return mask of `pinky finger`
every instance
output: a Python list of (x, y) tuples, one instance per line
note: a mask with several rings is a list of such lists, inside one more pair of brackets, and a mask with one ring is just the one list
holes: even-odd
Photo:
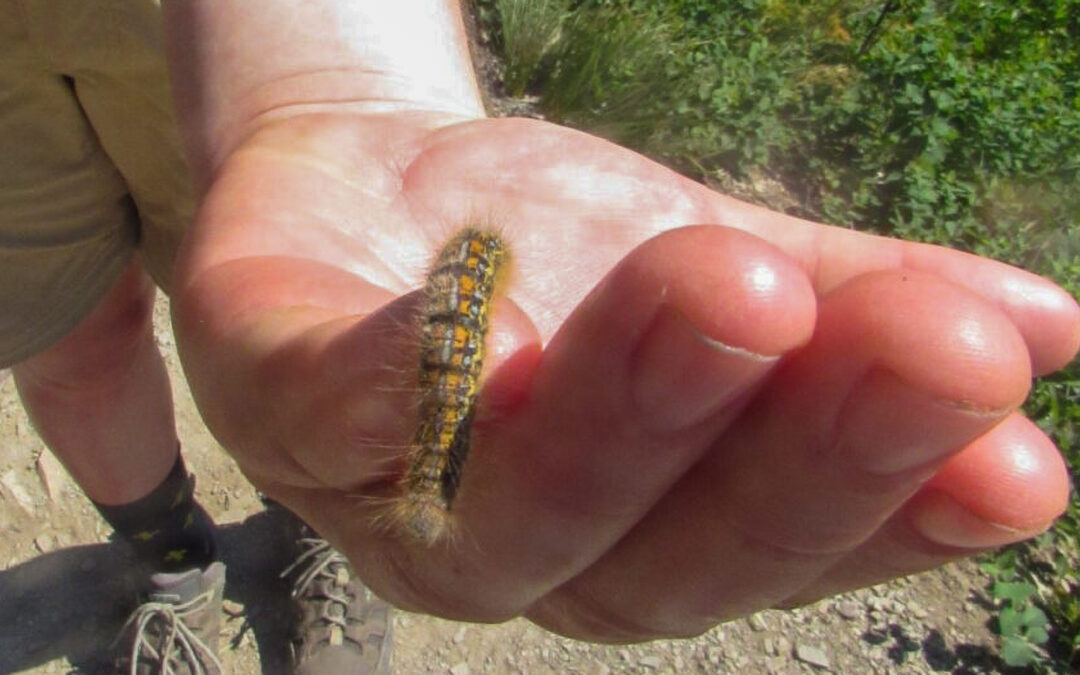
[(877, 533), (831, 567), (813, 583), (782, 604), (791, 606), (808, 603), (823, 597), (935, 568), (948, 562), (1033, 537), (1047, 529), (1066, 508), (1069, 491), (1069, 475), (1063, 460), (1051, 440), (1021, 414), (1013, 414), (948, 461)]

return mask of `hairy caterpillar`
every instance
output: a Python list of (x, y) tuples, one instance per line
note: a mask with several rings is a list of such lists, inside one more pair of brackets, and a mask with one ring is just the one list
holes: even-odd
[(495, 233), (471, 227), (461, 231), (446, 244), (437, 256), (427, 277), (421, 314), (419, 376), (419, 421), (409, 453), (409, 467), (401, 482), (401, 496), (396, 505), (396, 519), (410, 535), (429, 545), (436, 543), (445, 535), (450, 524), (450, 509), (458, 488), (469, 449), (471, 426), (483, 363), (489, 315), (496, 287), (510, 258), (505, 242)]

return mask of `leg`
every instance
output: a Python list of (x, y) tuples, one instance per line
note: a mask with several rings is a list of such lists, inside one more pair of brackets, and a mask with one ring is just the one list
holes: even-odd
[[(186, 175), (173, 131), (152, 136), (169, 109), (166, 79), (160, 56), (154, 56), (156, 1), (120, 3), (104, 12), (100, 7), (75, 3), (0, 3), (0, 124), (8, 133), (0, 175), (0, 364), (17, 363), (12, 372), (28, 413), (47, 445), (56, 453), (119, 536), (131, 545), (140, 564), (129, 571), (147, 574), (144, 596), (112, 648), (122, 650), (114, 665), (125, 672), (222, 673), (216, 651), (226, 568), (214, 559), (213, 523), (193, 499), (192, 484), (179, 458), (169, 379), (153, 339), (151, 321), (154, 290), (141, 261), (130, 261), (136, 246), (161, 284), (168, 281), (173, 250), (190, 215)], [(131, 160), (158, 157), (157, 164)], [(83, 105), (83, 95), (97, 105)], [(139, 134), (120, 134), (137, 127)]]
[(169, 382), (162, 358), (152, 338), (152, 311), (154, 288), (136, 258), (107, 296), (70, 334), (52, 347), (12, 368), (21, 398), (40, 435), (94, 502), (108, 506), (130, 503), (147, 495), (164, 480), (176, 460), (178, 448)]
[[(151, 576), (148, 601), (137, 608), (125, 628), (124, 642), (132, 645), (117, 663), (161, 668), (163, 663), (201, 664), (190, 672), (221, 673), (216, 653), (225, 570), (213, 557), (212, 523), (192, 497), (189, 482), (179, 461), (169, 377), (153, 338), (152, 319), (154, 288), (137, 257), (133, 259), (115, 286), (75, 330), (52, 347), (13, 368), (20, 396), (40, 435), (121, 536), (133, 545), (139, 558), (158, 573)], [(172, 617), (189, 628), (163, 655), (169, 640), (168, 622), (162, 616)], [(156, 645), (150, 657), (140, 651), (145, 644)], [(173, 607), (161, 615), (163, 602)]]

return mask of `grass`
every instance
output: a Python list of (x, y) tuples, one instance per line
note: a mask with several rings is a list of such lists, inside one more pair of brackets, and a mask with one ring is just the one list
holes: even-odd
[(531, 84), (555, 45), (560, 44), (562, 23), (568, 14), (568, 0), (494, 0), (494, 8), (498, 15), (501, 40), (507, 54), (512, 53), (514, 57), (505, 61), (504, 85), (507, 95), (521, 97)]

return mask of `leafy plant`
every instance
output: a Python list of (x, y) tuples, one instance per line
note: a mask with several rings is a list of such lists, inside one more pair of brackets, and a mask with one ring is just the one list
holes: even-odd
[(1029, 581), (1021, 580), (1022, 572), (1017, 565), (1019, 557), (1016, 551), (1011, 551), (983, 564), (982, 569), (993, 577), (988, 593), (998, 604), (997, 629), (1002, 640), (1001, 657), (1006, 664), (1012, 666), (1029, 666), (1047, 660), (1043, 645), (1050, 639), (1047, 630), (1047, 617), (1041, 609), (1033, 604), (1037, 593), (1037, 587)]

